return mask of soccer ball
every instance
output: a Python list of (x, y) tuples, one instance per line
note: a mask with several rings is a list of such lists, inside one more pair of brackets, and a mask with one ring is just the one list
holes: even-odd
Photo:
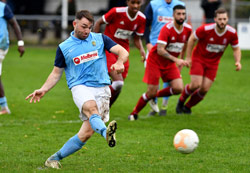
[(191, 153), (198, 147), (199, 139), (197, 135), (193, 130), (188, 129), (184, 129), (180, 131), (175, 135), (173, 143), (176, 150), (182, 153), (188, 154)]

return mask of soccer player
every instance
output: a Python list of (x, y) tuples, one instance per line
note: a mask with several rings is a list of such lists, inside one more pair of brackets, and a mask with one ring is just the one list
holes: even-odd
[[(233, 54), (235, 61), (236, 71), (241, 70), (241, 62), (240, 64), (241, 56), (241, 52), (238, 43), (238, 38), (236, 30), (227, 24), (228, 22), (228, 15), (225, 9), (220, 8), (215, 11), (215, 23), (203, 25), (201, 26), (190, 36), (187, 47), (187, 61), (192, 62), (192, 65), (190, 71), (191, 79), (191, 83), (186, 85), (180, 97), (176, 108), (176, 112), (180, 114), (181, 113), (191, 114), (191, 108), (200, 102), (204, 97), (209, 90), (213, 83), (215, 79), (220, 59), (229, 43), (233, 49)], [(197, 40), (198, 42), (192, 53), (192, 48)], [(186, 100), (190, 95), (191, 97), (185, 105)]]
[(24, 42), (22, 39), (22, 34), (19, 26), (9, 6), (6, 4), (0, 1), (0, 107), (1, 105), (0, 115), (5, 114), (9, 114), (11, 113), (8, 107), (7, 100), (4, 91), (3, 85), (1, 79), (2, 67), (2, 63), (8, 51), (9, 45), (9, 36), (7, 24), (9, 23), (12, 28), (13, 28), (18, 41), (17, 43), (18, 45), (18, 49), (21, 58), (24, 53), (25, 49), (24, 48)]
[[(104, 15), (99, 19), (97, 21), (94, 27), (94, 32), (100, 32), (100, 28), (102, 24), (106, 24), (104, 34), (108, 36), (117, 43), (123, 46), (129, 53), (129, 39), (132, 35), (134, 40), (135, 45), (139, 50), (143, 62), (145, 59), (145, 51), (142, 44), (141, 37), (143, 35), (145, 28), (146, 19), (143, 13), (139, 11), (141, 6), (142, 0), (127, 0), (127, 7), (119, 7), (113, 8)], [(125, 69), (122, 74), (118, 74), (111, 70), (111, 66), (117, 59), (116, 55), (107, 51), (106, 52), (107, 59), (107, 63), (109, 74), (112, 79), (112, 85), (110, 85), (111, 92), (110, 107), (113, 104), (119, 95), (124, 84), (124, 81), (127, 76), (129, 67), (129, 60), (125, 62), (124, 67), (125, 65)]]
[[(151, 50), (147, 60), (147, 64), (144, 76), (143, 81), (148, 84), (147, 92), (142, 95), (138, 101), (134, 109), (131, 113), (128, 118), (130, 120), (135, 120), (138, 118), (138, 114), (147, 103), (150, 99), (154, 99), (154, 97), (162, 97), (167, 96), (176, 95), (181, 93), (183, 89), (183, 84), (180, 72), (177, 66), (188, 66), (188, 62), (185, 60), (177, 58), (182, 51), (192, 31), (191, 26), (185, 23), (186, 13), (185, 6), (179, 5), (174, 7), (174, 12), (173, 16), (175, 20), (171, 22), (164, 25), (160, 32), (157, 43)], [(168, 82), (171, 84), (168, 87), (158, 91), (158, 87), (160, 76), (164, 82)]]
[[(146, 40), (147, 51), (149, 52), (153, 46), (157, 43), (157, 41), (161, 28), (167, 23), (173, 20), (173, 7), (177, 5), (181, 5), (185, 6), (186, 5), (182, 2), (178, 0), (154, 0), (149, 3), (145, 9), (146, 23), (145, 33), (144, 33)], [(167, 111), (168, 97), (163, 97), (162, 107), (161, 108), (160, 112), (157, 104), (157, 100), (150, 100), (150, 106), (154, 109), (150, 111), (148, 115), (151, 116), (156, 114), (156, 112), (159, 112), (159, 115), (163, 115), (163, 116), (167, 114)], [(169, 84), (164, 82), (163, 87), (164, 88), (166, 88)], [(180, 58), (184, 58), (182, 54)], [(146, 62), (145, 65), (146, 67)]]
[(106, 139), (110, 147), (114, 147), (116, 144), (115, 133), (117, 128), (117, 124), (115, 120), (111, 121), (107, 128), (105, 124), (109, 119), (109, 108), (110, 88), (109, 90), (110, 81), (108, 73), (105, 52), (106, 49), (118, 55), (117, 61), (110, 67), (117, 73), (123, 72), (124, 68), (123, 64), (127, 59), (128, 53), (125, 49), (103, 34), (91, 32), (94, 21), (93, 17), (87, 10), (83, 10), (76, 13), (76, 17), (73, 23), (74, 30), (68, 39), (63, 42), (58, 46), (53, 70), (46, 81), (40, 89), (36, 90), (25, 98), (27, 99), (31, 98), (30, 103), (34, 102), (35, 103), (40, 101), (40, 100), (49, 90), (53, 88), (60, 79), (64, 70), (66, 74), (66, 78), (68, 86), (72, 93), (73, 99), (80, 112), (80, 117), (83, 122), (79, 132), (65, 143), (62, 148), (46, 160), (45, 166), (58, 169), (61, 167), (59, 161), (82, 148), (89, 138), (96, 132), (100, 134)]

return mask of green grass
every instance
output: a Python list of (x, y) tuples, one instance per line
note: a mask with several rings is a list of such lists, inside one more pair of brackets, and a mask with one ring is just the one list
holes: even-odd
[[(242, 51), (242, 71), (236, 73), (231, 48), (228, 48), (222, 59), (216, 80), (203, 101), (193, 108), (193, 115), (175, 115), (175, 108), (178, 96), (171, 97), (169, 102), (168, 117), (147, 117), (149, 106), (145, 107), (140, 114), (139, 121), (129, 122), (127, 118), (142, 93), (146, 91), (146, 85), (142, 81), (144, 68), (137, 50), (131, 48), (130, 61), (131, 67), (121, 95), (111, 109), (111, 118), (118, 121), (117, 144), (116, 148), (109, 148), (103, 138), (96, 134), (89, 140), (83, 149), (61, 161), (64, 172), (173, 172), (250, 172), (250, 166), (250, 97), (250, 80), (249, 76), (250, 72), (250, 51)], [(0, 172), (57, 172), (57, 170), (44, 169), (44, 161), (55, 152), (72, 136), (77, 133), (81, 125), (78, 115), (78, 111), (73, 102), (71, 93), (66, 86), (65, 75), (61, 80), (38, 104), (29, 104), (24, 98), (43, 84), (53, 67), (56, 48), (41, 48), (27, 47), (24, 57), (20, 59), (15, 47), (11, 47), (4, 61), (2, 78), (9, 106), (13, 114), (0, 116)], [(194, 153), (186, 155), (176, 152), (172, 144), (175, 133), (184, 128), (194, 129), (200, 138), (200, 145)], [(184, 83), (188, 83), (190, 79), (188, 73), (188, 69), (183, 69), (182, 74)]]

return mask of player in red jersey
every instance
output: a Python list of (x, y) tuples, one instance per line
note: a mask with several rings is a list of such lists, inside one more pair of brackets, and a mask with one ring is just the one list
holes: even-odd
[[(225, 9), (221, 8), (215, 12), (215, 23), (211, 24), (203, 25), (200, 27), (190, 36), (187, 47), (187, 55), (186, 59), (192, 64), (190, 71), (191, 79), (191, 83), (186, 85), (178, 102), (176, 109), (176, 113), (182, 113), (191, 114), (191, 108), (201, 101), (209, 90), (213, 83), (215, 79), (220, 59), (229, 43), (233, 49), (233, 54), (235, 61), (236, 71), (241, 70), (241, 62), (240, 64), (241, 57), (241, 53), (240, 49), (238, 45), (238, 38), (236, 30), (227, 24), (228, 22), (228, 15)], [(192, 49), (197, 39), (198, 42), (192, 53)], [(191, 97), (188, 102), (184, 105), (185, 102), (190, 95)], [(192, 56), (192, 61), (190, 60)]]
[[(135, 120), (138, 118), (138, 114), (147, 103), (150, 99), (154, 99), (156, 97), (162, 97), (167, 96), (176, 95), (181, 93), (183, 89), (183, 84), (180, 72), (177, 66), (181, 67), (184, 66), (188, 66), (188, 61), (178, 58), (179, 55), (183, 50), (192, 31), (191, 26), (185, 23), (186, 13), (185, 7), (181, 5), (178, 5), (173, 8), (173, 13), (174, 21), (170, 22), (163, 26), (160, 32), (156, 45), (150, 50), (149, 55), (147, 60), (147, 64), (143, 81), (148, 84), (147, 92), (142, 95), (136, 105), (134, 109), (127, 119), (131, 120)], [(163, 82), (170, 82), (170, 86), (158, 91), (159, 80), (161, 76)]]
[[(99, 19), (97, 21), (94, 27), (94, 32), (99, 32), (102, 24), (107, 24), (105, 29), (104, 34), (108, 36), (117, 43), (123, 46), (129, 53), (129, 38), (133, 35), (135, 45), (140, 51), (142, 57), (142, 61), (146, 60), (145, 59), (145, 51), (142, 44), (141, 37), (143, 35), (145, 28), (146, 19), (145, 15), (141, 12), (139, 10), (142, 4), (142, 0), (127, 0), (127, 7), (121, 7), (113, 8), (104, 15)], [(124, 83), (124, 79), (127, 77), (129, 66), (129, 60), (124, 63), (125, 69), (122, 74), (118, 74), (110, 68), (113, 63), (117, 61), (117, 55), (111, 53), (106, 51), (107, 60), (107, 64), (109, 73), (112, 79), (112, 85), (110, 85), (111, 93), (110, 106), (112, 105), (119, 95)]]

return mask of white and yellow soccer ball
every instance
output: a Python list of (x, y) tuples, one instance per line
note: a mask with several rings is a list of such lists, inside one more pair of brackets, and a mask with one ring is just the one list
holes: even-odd
[(199, 141), (198, 135), (192, 130), (188, 129), (183, 129), (176, 133), (176, 134), (173, 141), (174, 146), (176, 149), (178, 151), (182, 153), (188, 154), (191, 153), (198, 147)]

